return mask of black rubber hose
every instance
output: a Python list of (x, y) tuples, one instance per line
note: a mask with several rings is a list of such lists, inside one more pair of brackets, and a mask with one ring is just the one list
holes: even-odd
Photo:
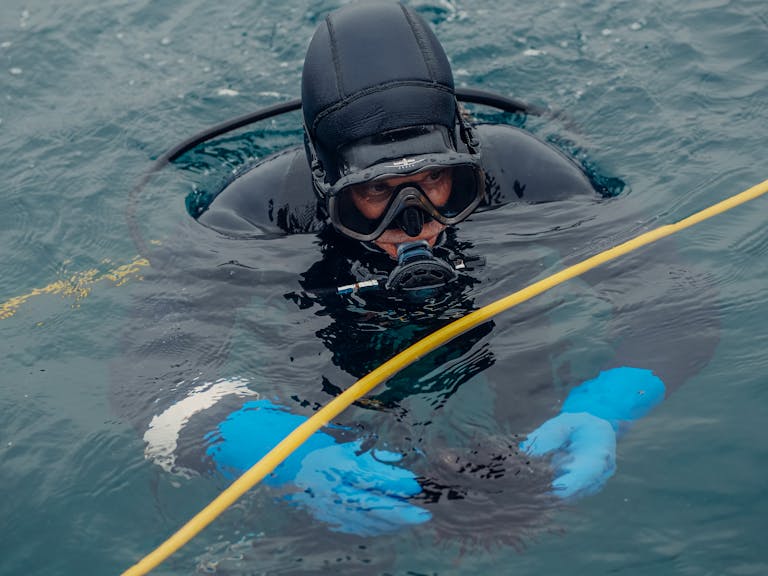
[[(256, 122), (301, 109), (301, 99), (295, 99), (287, 102), (264, 108), (252, 113), (228, 120), (197, 134), (182, 142), (164, 154), (156, 163), (171, 163), (185, 153), (202, 143), (221, 135)], [(516, 99), (477, 89), (465, 88), (456, 88), (456, 95), (459, 101), (490, 106), (511, 113), (521, 113), (539, 116), (544, 110)]]
[[(135, 217), (139, 196), (151, 178), (166, 165), (173, 162), (187, 152), (199, 145), (216, 137), (257, 122), (300, 109), (301, 99), (294, 99), (286, 102), (263, 108), (251, 113), (228, 120), (204, 130), (181, 142), (160, 156), (147, 171), (129, 194), (126, 216), (131, 236), (140, 254), (148, 258), (147, 247), (142, 238)], [(520, 113), (539, 116), (544, 112), (542, 108), (525, 103), (519, 100), (479, 89), (456, 88), (456, 96), (459, 101), (493, 107), (508, 113)]]

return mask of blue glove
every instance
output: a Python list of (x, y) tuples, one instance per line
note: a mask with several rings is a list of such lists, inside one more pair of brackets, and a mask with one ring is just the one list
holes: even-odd
[(570, 392), (559, 415), (547, 421), (529, 435), (519, 447), (531, 456), (551, 455), (556, 477), (553, 483), (554, 494), (564, 499), (572, 499), (591, 494), (600, 490), (615, 471), (616, 439), (629, 423), (644, 416), (665, 397), (665, 387), (662, 381), (649, 370), (627, 367), (621, 367), (602, 372), (594, 379), (584, 382)]
[[(272, 486), (295, 485), (299, 490), (286, 498), (304, 508), (318, 519), (329, 524), (331, 530), (365, 536), (373, 536), (428, 521), (432, 516), (429, 512), (408, 502), (408, 498), (420, 494), (421, 488), (412, 472), (392, 464), (401, 459), (401, 455), (387, 451), (361, 452), (361, 440), (341, 443), (325, 432), (316, 432), (263, 481)], [(248, 469), (304, 421), (305, 417), (293, 414), (267, 400), (247, 402), (241, 409), (229, 415), (207, 439), (211, 443), (206, 452), (225, 476), (233, 478)]]

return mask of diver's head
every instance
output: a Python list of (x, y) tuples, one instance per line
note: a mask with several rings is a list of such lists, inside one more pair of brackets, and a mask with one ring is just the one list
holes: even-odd
[(450, 64), (434, 33), (419, 15), (403, 4), (388, 2), (367, 2), (347, 6), (328, 15), (315, 32), (305, 58), (302, 82), (302, 97), (307, 153), (312, 168), (313, 184), (335, 228), (347, 236), (375, 244), (396, 259), (398, 244), (424, 240), (431, 247), (445, 227), (465, 219), (478, 205), (484, 194), (484, 178), (479, 162), (479, 148), (469, 123), (462, 118), (457, 104)]

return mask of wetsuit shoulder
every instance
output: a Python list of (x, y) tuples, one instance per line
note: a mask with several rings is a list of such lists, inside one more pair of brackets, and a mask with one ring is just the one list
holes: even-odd
[[(249, 235), (269, 233), (316, 233), (325, 227), (312, 187), (310, 171), (302, 147), (293, 147), (268, 157), (237, 175), (216, 197), (208, 208), (197, 220), (201, 223), (227, 235)], [(579, 195), (596, 195), (595, 189), (579, 166), (565, 154), (526, 131), (506, 125), (479, 125), (477, 129), (483, 148), (483, 165), (486, 175), (486, 200), (481, 209), (487, 209), (513, 202), (540, 203), (560, 200)]]
[(486, 175), (486, 192), (485, 209), (513, 202), (535, 203), (557, 201), (579, 195), (598, 195), (589, 179), (578, 164), (559, 150), (521, 129), (506, 125), (478, 125), (477, 130), (482, 147), (482, 162)]
[(218, 194), (205, 212), (197, 220), (208, 227), (229, 235), (249, 235), (269, 233), (311, 233), (319, 231), (325, 225), (318, 213), (317, 201), (312, 188), (311, 176), (304, 151), (299, 147), (293, 147), (272, 155), (239, 173)]

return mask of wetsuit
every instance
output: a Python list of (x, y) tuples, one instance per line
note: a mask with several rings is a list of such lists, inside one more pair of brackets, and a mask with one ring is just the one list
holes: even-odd
[[(276, 399), (298, 414), (308, 414), (396, 352), (489, 299), (530, 283), (542, 273), (541, 255), (558, 253), (567, 260), (572, 251), (585, 256), (596, 231), (586, 223), (601, 209), (602, 199), (576, 162), (524, 131), (507, 126), (480, 126), (487, 198), (479, 213), (446, 235), (434, 252), (445, 257), (484, 255), (490, 263), (465, 274), (439, 295), (425, 302), (409, 303), (375, 291), (344, 298), (333, 293), (333, 287), (391, 269), (390, 257), (338, 234), (325, 221), (313, 194), (303, 149), (295, 148), (276, 154), (240, 173), (215, 199), (209, 208), (153, 261), (160, 262), (139, 288), (132, 327), (126, 333), (126, 355), (115, 371), (114, 401), (118, 412), (136, 425), (147, 443), (147, 456), (168, 470), (188, 473), (213, 469), (208, 441), (218, 422), (254, 397)], [(580, 382), (609, 367), (634, 366), (650, 369), (664, 381), (669, 392), (698, 371), (709, 358), (718, 339), (714, 300), (707, 286), (667, 249), (635, 256), (592, 273), (554, 295), (511, 311), (508, 317), (479, 326), (390, 379), (375, 395), (339, 418), (348, 435), (364, 437), (368, 443), (407, 454), (406, 462), (423, 476), (420, 500), (434, 507), (438, 530), (458, 523), (464, 502), (478, 512), (477, 494), (494, 513), (508, 505), (498, 521), (516, 522), (521, 532), (540, 521), (544, 508), (514, 505), (547, 494), (552, 474), (521, 459), (516, 444), (532, 429), (556, 415), (569, 391)], [(594, 320), (596, 334), (575, 333), (573, 339), (550, 335), (560, 313), (583, 298), (599, 301), (604, 314)], [(507, 222), (517, 253), (503, 257), (514, 268), (500, 270), (476, 233), (484, 220), (498, 230), (500, 221)], [(446, 438), (429, 422), (438, 419), (455, 423), (455, 437)], [(478, 418), (481, 430), (497, 428), (510, 433), (476, 437)], [(545, 231), (526, 238), (526, 222), (536, 222)], [(327, 360), (311, 341), (312, 332), (330, 355)], [(467, 413), (466, 394), (483, 400)], [(279, 330), (262, 319), (282, 315)], [(681, 288), (697, 292), (697, 301), (681, 296)], [(511, 356), (496, 348), (497, 341), (515, 352)]]
[[(459, 109), (449, 60), (428, 23), (410, 7), (394, 2), (358, 2), (324, 16), (310, 42), (303, 66), (301, 97), (306, 149), (293, 147), (243, 170), (218, 196), (151, 256), (152, 268), (138, 287), (131, 325), (125, 333), (125, 355), (115, 367), (114, 405), (145, 439), (147, 457), (168, 471), (231, 478), (249, 467), (309, 414), (383, 361), (451, 320), (626, 238), (637, 226), (619, 211), (621, 197), (608, 201), (574, 161), (525, 131), (506, 126), (472, 126)], [(335, 425), (313, 435), (263, 485), (289, 493), (257, 520), (261, 531), (280, 531), (273, 523), (285, 517), (291, 534), (312, 532), (317, 542), (328, 529), (359, 538), (426, 525), (447, 536), (470, 534), (486, 546), (495, 538), (515, 540), (545, 519), (553, 499), (578, 497), (599, 490), (614, 471), (617, 437), (705, 364), (717, 340), (715, 302), (706, 283), (676, 258), (668, 240), (568, 283), (479, 326), (423, 358), (383, 384), (372, 397), (345, 410)], [(455, 280), (416, 299), (382, 289), (339, 297), (337, 286), (386, 277), (396, 263), (386, 254), (359, 240), (383, 241), (395, 221), (411, 239), (425, 233), (421, 212), (448, 227), (432, 251), (442, 261), (465, 265)], [(357, 185), (392, 181), (417, 183), (399, 186), (378, 223), (349, 203)], [(451, 166), (450, 203), (437, 206), (418, 187), (413, 166), (422, 161), (430, 170)], [(482, 195), (481, 172), (485, 177), (485, 203), (472, 213)]]
[[(306, 158), (302, 149), (294, 148), (274, 155), (237, 175), (221, 192), (197, 221), (228, 237), (246, 237), (274, 233), (314, 233), (320, 238), (320, 259), (303, 274), (302, 286), (308, 295), (321, 297), (337, 286), (360, 280), (376, 272), (384, 273), (392, 268), (393, 262), (388, 256), (338, 234), (328, 225), (312, 190)], [(531, 216), (516, 216), (516, 211), (538, 208), (537, 212), (557, 214), (561, 221), (545, 224), (553, 229), (573, 227), (575, 233), (552, 239), (549, 234), (532, 240), (535, 245), (553, 247), (562, 255), (587, 246), (595, 232), (578, 222), (579, 212), (586, 205), (590, 211), (603, 199), (579, 165), (557, 149), (539, 140), (526, 131), (506, 125), (480, 125), (477, 130), (483, 146), (483, 166), (486, 178), (486, 198), (477, 213), (505, 207), (511, 233), (526, 224), (522, 220)], [(681, 284), (686, 277), (692, 289), (706, 290), (706, 285), (680, 265), (671, 242), (649, 257), (642, 256), (644, 267), (620, 263), (589, 274), (585, 277), (590, 284), (598, 284), (606, 277), (615, 277), (620, 270), (632, 270), (630, 281), (642, 284), (644, 276), (656, 274), (659, 266), (670, 266), (667, 276), (674, 275)], [(685, 347), (686, 369), (681, 371), (675, 363), (651, 357), (652, 344), (640, 346), (636, 337), (632, 345), (622, 346), (624, 361), (630, 360), (632, 355), (628, 349), (633, 347), (645, 364), (662, 363), (658, 366), (673, 388), (698, 370), (711, 353), (716, 338), (700, 341)], [(449, 229), (441, 246), (436, 249), (447, 258), (457, 255), (472, 258), (472, 249)], [(632, 325), (636, 335), (647, 325), (650, 330), (661, 329), (668, 323), (653, 323), (654, 313), (647, 310), (644, 323)], [(508, 271), (527, 283), (535, 280), (538, 269)], [(473, 283), (483, 276), (483, 271), (465, 276), (463, 284)], [(335, 295), (323, 300), (324, 304), (338, 309), (338, 299)], [(562, 214), (558, 208), (574, 206), (573, 215)], [(362, 297), (376, 304), (376, 294)], [(301, 294), (292, 294), (293, 299), (300, 303)], [(366, 369), (372, 369), (376, 364), (366, 363)], [(385, 299), (385, 305), (398, 305)], [(712, 314), (708, 320), (713, 323), (716, 315)], [(706, 306), (709, 300), (705, 297), (701, 303)], [(585, 228), (585, 234), (578, 234), (580, 228)]]

